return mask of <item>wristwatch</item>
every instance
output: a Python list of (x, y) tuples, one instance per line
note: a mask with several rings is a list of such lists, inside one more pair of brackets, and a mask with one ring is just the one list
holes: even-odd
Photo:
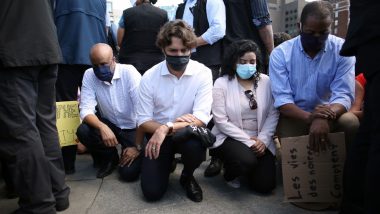
[(169, 130), (167, 134), (168, 135), (170, 135), (173, 131), (174, 124), (172, 122), (168, 122), (165, 124), (169, 129)]

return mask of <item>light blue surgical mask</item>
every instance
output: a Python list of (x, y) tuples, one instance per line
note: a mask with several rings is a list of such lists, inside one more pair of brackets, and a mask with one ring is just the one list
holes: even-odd
[(236, 71), (238, 76), (242, 79), (248, 79), (252, 77), (256, 72), (256, 64), (237, 64)]

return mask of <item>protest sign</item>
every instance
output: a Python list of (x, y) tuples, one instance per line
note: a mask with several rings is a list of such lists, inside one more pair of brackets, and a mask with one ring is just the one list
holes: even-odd
[(80, 124), (80, 119), (79, 115), (78, 102), (76, 101), (67, 101), (65, 102), (57, 102), (56, 105), (57, 110), (56, 111), (57, 122), (57, 126), (60, 144), (61, 147), (72, 145), (75, 145), (77, 137), (76, 134), (77, 129)]
[(327, 151), (316, 153), (310, 150), (309, 143), (309, 136), (304, 136), (284, 138), (281, 139), (281, 146), (282, 166), (285, 201), (292, 202), (337, 202), (341, 200), (342, 194), (342, 183), (343, 169), (345, 158), (345, 142), (344, 133), (331, 133), (328, 137), (331, 144), (329, 146)]

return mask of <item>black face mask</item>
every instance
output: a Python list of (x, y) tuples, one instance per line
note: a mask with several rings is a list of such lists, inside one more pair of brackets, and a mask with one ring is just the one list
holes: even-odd
[(167, 63), (170, 67), (176, 71), (181, 71), (181, 72), (185, 70), (188, 64), (190, 59), (190, 55), (188, 56), (174, 56), (166, 55), (166, 59)]
[(313, 51), (317, 52), (324, 48), (328, 37), (330, 33), (326, 33), (319, 36), (318, 37), (308, 33), (301, 32), (300, 34), (302, 46), (303, 46), (304, 50), (309, 51)]

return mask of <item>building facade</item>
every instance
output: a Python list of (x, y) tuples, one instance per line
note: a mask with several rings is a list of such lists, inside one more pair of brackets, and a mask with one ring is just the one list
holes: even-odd
[[(297, 23), (299, 22), (301, 13), (303, 8), (308, 1), (302, 0), (268, 0), (268, 5), (269, 11), (273, 22), (272, 25), (274, 32), (285, 32), (289, 34), (294, 37), (298, 35), (299, 31)], [(326, 0), (333, 4), (334, 11), (333, 18), (334, 20), (331, 29), (331, 33), (342, 38), (345, 38), (347, 31), (349, 19), (349, 0)]]

